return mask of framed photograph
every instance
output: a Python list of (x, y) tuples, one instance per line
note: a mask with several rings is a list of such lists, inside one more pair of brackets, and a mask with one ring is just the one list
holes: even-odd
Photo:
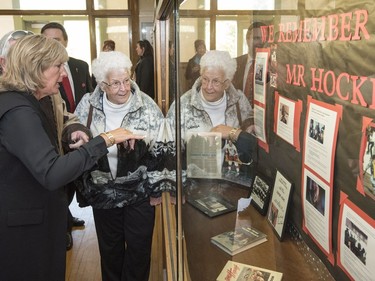
[(199, 197), (200, 198), (189, 197), (187, 198), (187, 202), (202, 212), (206, 215), (210, 217), (214, 217), (233, 211), (234, 211), (238, 208), (235, 205), (218, 195), (207, 195), (209, 196)]
[(289, 206), (293, 187), (291, 182), (284, 177), (279, 171), (277, 171), (271, 199), (268, 210), (267, 219), (269, 223), (272, 227), (275, 233), (280, 241), (283, 239)]
[(250, 193), (250, 197), (252, 198), (251, 203), (259, 212), (261, 215), (265, 215), (268, 209), (269, 202), (271, 195), (272, 189), (270, 184), (270, 180), (264, 176), (260, 174), (256, 174), (256, 175), (253, 182), (252, 181), (252, 185)]

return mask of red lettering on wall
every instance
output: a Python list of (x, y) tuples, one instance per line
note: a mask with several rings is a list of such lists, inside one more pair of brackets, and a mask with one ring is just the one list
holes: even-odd
[(365, 28), (368, 21), (368, 10), (357, 10), (357, 11), (338, 14), (334, 14), (317, 18), (306, 18), (299, 21), (279, 23), (279, 33), (278, 38), (271, 38), (279, 40), (277, 42), (301, 42), (324, 41), (333, 41), (337, 40), (341, 41), (360, 40), (362, 35), (366, 39), (370, 38), (369, 31)]
[(360, 32), (364, 35), (365, 39), (369, 39), (370, 37), (370, 36), (365, 26), (368, 20), (368, 11), (366, 10), (359, 10), (354, 12), (355, 16), (356, 14), (356, 19), (355, 30), (354, 34), (352, 38), (354, 40), (359, 40), (361, 39), (360, 34)]
[(264, 44), (267, 40), (268, 30), (269, 29), (268, 26), (261, 26), (261, 31), (262, 41)]
[(301, 86), (306, 87), (306, 84), (304, 80), (304, 66), (302, 65), (293, 65), (293, 68), (291, 72), (290, 66), (288, 63), (286, 66), (287, 72), (287, 76), (286, 81), (288, 84), (292, 84), (296, 86)]
[[(367, 79), (367, 77), (360, 77), (360, 82), (361, 83), (357, 84), (359, 76), (351, 76), (351, 78), (353, 85), (352, 91), (353, 95), (352, 98), (351, 103), (355, 104), (359, 104), (362, 106), (366, 107), (367, 105), (360, 90), (360, 88)], [(358, 100), (359, 98), (359, 102)]]
[[(351, 38), (351, 27), (350, 25), (352, 17), (352, 13), (345, 13), (340, 15), (341, 19), (341, 35), (339, 39), (339, 40), (344, 41), (349, 41)], [(348, 18), (348, 21), (345, 20)]]
[(279, 31), (280, 31), (279, 33), (278, 42), (285, 42), (284, 30), (285, 30), (284, 24), (280, 23), (279, 24)]
[[(322, 86), (323, 76), (324, 69), (319, 69), (319, 72), (317, 77), (316, 75), (316, 68), (311, 68), (311, 72), (312, 78), (311, 76), (312, 82), (311, 91), (323, 92)], [(318, 87), (316, 87), (316, 83), (318, 83)]]
[(339, 34), (338, 27), (338, 16), (337, 14), (333, 14), (328, 16), (328, 34), (327, 39), (328, 41), (332, 41), (337, 40)]
[[(358, 105), (358, 104), (364, 107), (367, 107), (367, 104), (362, 94), (361, 89), (365, 82), (370, 80), (368, 77), (362, 76), (349, 75), (348, 73), (341, 73), (336, 77), (335, 71), (321, 69), (311, 68), (312, 85), (310, 89), (313, 91), (319, 92), (331, 97), (336, 93), (340, 99), (345, 101), (349, 101), (353, 104)], [(375, 97), (374, 87), (375, 89), (375, 78), (371, 78), (372, 85), (373, 89), (373, 103), (371, 107), (375, 108), (374, 95)], [(342, 94), (341, 88), (349, 89), (345, 93), (345, 95)], [(350, 101), (350, 81), (352, 85), (351, 88), (352, 95)]]
[(268, 35), (269, 34), (268, 38), (268, 42), (273, 42), (274, 40), (274, 25), (270, 25), (269, 27), (269, 31)]
[(347, 73), (340, 73), (337, 79), (336, 88), (337, 96), (338, 94), (339, 98), (346, 101), (349, 100), (349, 93), (347, 90), (346, 95), (347, 96), (343, 96), (341, 90), (341, 83), (342, 79), (346, 78), (347, 83), (349, 83), (350, 79), (349, 74)]
[[(327, 71), (324, 76), (323, 84), (323, 88), (326, 95), (331, 96), (333, 96), (335, 92), (336, 84), (336, 79), (335, 75), (333, 71)], [(328, 83), (329, 81), (331, 85), (331, 89), (328, 89)]]
[(375, 78), (370, 78), (370, 80), (372, 83), (372, 102), (369, 108), (371, 109), (375, 109)]

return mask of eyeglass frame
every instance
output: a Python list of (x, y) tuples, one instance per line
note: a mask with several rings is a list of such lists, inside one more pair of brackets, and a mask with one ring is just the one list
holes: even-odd
[[(33, 35), (35, 34), (31, 31), (23, 30), (16, 30), (12, 32), (8, 37), (7, 41), (11, 40), (9, 39), (17, 40), (25, 36), (29, 35)], [(22, 33), (22, 36), (13, 37), (18, 33)]]
[[(112, 83), (108, 83), (104, 81), (101, 82), (103, 83), (107, 86), (114, 90), (116, 90), (120, 89), (122, 83), (125, 87), (126, 86), (130, 85), (132, 80), (130, 79), (132, 78), (127, 78), (122, 81), (116, 80)], [(118, 85), (117, 86), (114, 84), (118, 83)]]
[(210, 80), (206, 77), (203, 77), (202, 75), (201, 80), (202, 85), (209, 85), (211, 81), (211, 85), (216, 88), (218, 88), (218, 87), (223, 85), (230, 79), (225, 79), (224, 81), (220, 81), (215, 78), (215, 79)]
[[(5, 56), (6, 56), (9, 50), (10, 42), (11, 38), (13, 40), (17, 40), (24, 37), (25, 36), (29, 35), (33, 35), (35, 34), (31, 31), (23, 30), (16, 30), (12, 32), (8, 35), (8, 36), (3, 45), (1, 50), (0, 51), (0, 55)], [(22, 33), (21, 36), (19, 36), (15, 37), (15, 33), (16, 35), (18, 33)]]

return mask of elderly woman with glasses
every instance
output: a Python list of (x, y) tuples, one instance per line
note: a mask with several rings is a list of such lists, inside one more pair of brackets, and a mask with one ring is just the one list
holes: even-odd
[[(230, 57), (229, 53), (225, 51), (212, 50), (203, 55), (200, 62), (200, 76), (195, 82), (191, 89), (181, 96), (180, 101), (181, 137), (186, 143), (189, 132), (221, 132), (224, 141), (230, 140), (234, 145), (239, 140), (241, 144), (241, 148), (237, 147), (239, 154), (239, 158), (242, 162), (251, 163), (252, 151), (256, 142), (254, 137), (248, 133), (243, 133), (247, 139), (244, 143), (239, 137), (242, 132), (240, 128), (244, 129), (250, 125), (253, 117), (253, 112), (250, 104), (244, 94), (233, 87), (231, 81), (236, 70), (236, 61)], [(174, 133), (175, 125), (175, 106), (172, 104), (167, 115), (167, 124), (171, 127), (170, 131)], [(169, 136), (169, 139), (173, 140), (175, 136)]]
[(85, 187), (78, 188), (87, 204), (92, 206), (98, 239), (101, 261), (102, 280), (131, 280), (144, 281), (148, 280), (150, 267), (151, 244), (154, 224), (154, 214), (153, 197), (160, 197), (160, 185), (161, 175), (160, 158), (163, 145), (162, 137), (164, 120), (163, 115), (157, 104), (148, 95), (141, 91), (136, 83), (130, 79), (132, 63), (126, 55), (117, 51), (99, 53), (100, 55), (92, 64), (92, 70), (99, 84), (92, 94), (86, 94), (78, 105), (75, 112), (83, 124), (87, 124), (94, 137), (106, 131), (116, 127), (125, 128), (129, 131), (145, 136), (144, 140), (130, 141), (124, 145), (110, 147), (108, 155), (99, 160), (97, 167), (85, 176)]

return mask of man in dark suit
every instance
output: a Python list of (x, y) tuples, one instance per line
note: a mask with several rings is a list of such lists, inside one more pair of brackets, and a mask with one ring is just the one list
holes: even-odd
[[(265, 24), (258, 22), (253, 22), (249, 27), (246, 34), (246, 40), (248, 48), (248, 53), (243, 55), (236, 58), (237, 62), (237, 69), (232, 82), (235, 88), (243, 91), (248, 98), (253, 107), (253, 80), (255, 53), (256, 48), (262, 48), (263, 46), (261, 32), (261, 26), (264, 26)], [(252, 77), (248, 79), (249, 75), (249, 71)], [(248, 80), (248, 83), (245, 82)]]
[[(70, 57), (69, 56), (68, 65), (65, 65), (65, 69), (68, 75), (60, 86), (60, 94), (65, 101), (67, 106), (67, 110), (72, 113), (74, 112), (76, 106), (84, 95), (89, 92), (93, 92), (91, 77), (88, 64), (81, 60)], [(47, 37), (52, 38), (58, 41), (66, 47), (68, 43), (68, 36), (64, 27), (60, 24), (55, 22), (51, 22), (42, 27), (41, 33)], [(75, 226), (83, 226), (85, 222), (79, 218), (73, 217), (69, 209), (68, 210), (67, 242), (67, 250), (71, 249), (73, 245), (73, 240), (71, 235), (72, 227)], [(72, 201), (75, 193), (75, 185), (71, 183), (66, 186), (66, 191), (69, 205)]]

